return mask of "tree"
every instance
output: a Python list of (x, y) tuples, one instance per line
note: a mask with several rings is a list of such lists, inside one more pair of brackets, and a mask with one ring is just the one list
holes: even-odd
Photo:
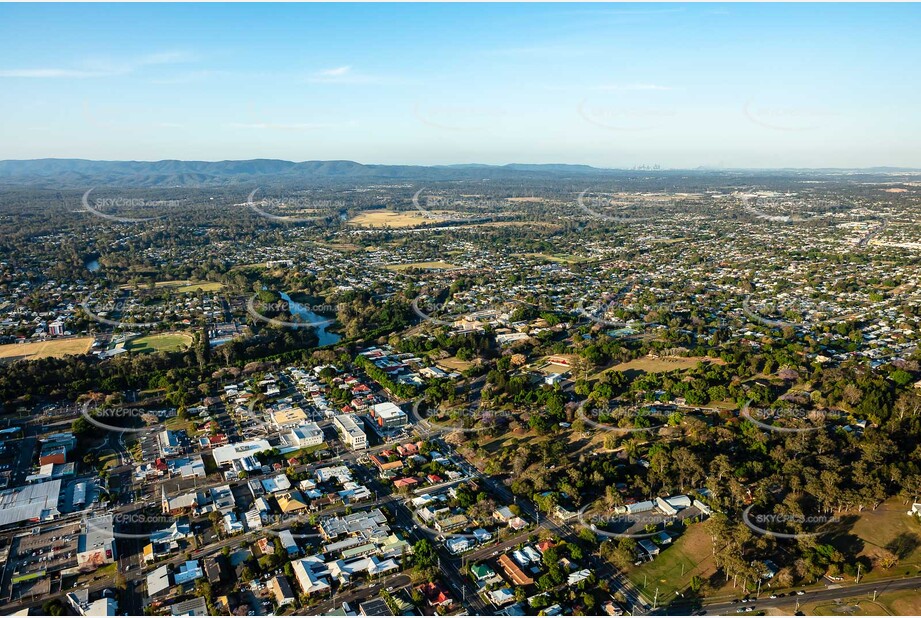
[(422, 539), (413, 544), (413, 562), (415, 566), (421, 569), (427, 569), (437, 566), (438, 562), (437, 552), (431, 542), (427, 539)]

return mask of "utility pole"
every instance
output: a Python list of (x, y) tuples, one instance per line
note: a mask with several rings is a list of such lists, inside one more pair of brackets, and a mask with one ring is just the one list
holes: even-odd
[(658, 586), (655, 591), (654, 600), (653, 610), (656, 610), (657, 608), (657, 599), (659, 590)]
[(859, 580), (861, 572), (861, 568), (862, 564), (858, 562), (858, 566), (856, 579), (855, 583), (858, 584), (859, 584)]
[(878, 589), (874, 589), (873, 596), (873, 600), (875, 603), (877, 596)]

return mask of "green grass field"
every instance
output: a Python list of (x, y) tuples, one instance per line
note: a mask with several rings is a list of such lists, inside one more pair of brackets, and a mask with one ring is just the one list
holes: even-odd
[(659, 600), (667, 602), (673, 598), (676, 592), (683, 590), (690, 584), (692, 576), (697, 575), (706, 581), (715, 571), (712, 555), (711, 541), (702, 524), (692, 524), (671, 544), (661, 548), (660, 554), (653, 560), (636, 567), (631, 567), (627, 575), (634, 586), (650, 599), (655, 595), (656, 587), (659, 591)]
[[(170, 288), (180, 293), (186, 293), (195, 292), (199, 290), (206, 292), (218, 291), (223, 288), (223, 284), (218, 282), (197, 281), (191, 281), (170, 280), (158, 282), (154, 284), (155, 289)], [(122, 285), (119, 289), (133, 289), (134, 285)], [(141, 284), (138, 289), (145, 289), (149, 286), (145, 284)]]
[(183, 333), (164, 333), (139, 337), (128, 342), (125, 347), (130, 351), (134, 352), (145, 353), (163, 351), (178, 351), (188, 348), (192, 341), (192, 337)]

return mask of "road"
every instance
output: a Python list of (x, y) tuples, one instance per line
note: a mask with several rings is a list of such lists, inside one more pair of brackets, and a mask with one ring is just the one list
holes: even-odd
[[(879, 597), (892, 592), (903, 590), (921, 590), (921, 576), (907, 578), (822, 588), (807, 590), (804, 595), (798, 596), (792, 594), (772, 600), (763, 592), (760, 598), (743, 605), (754, 606), (758, 611), (770, 608), (783, 608), (792, 610), (797, 602), (801, 606), (807, 603), (840, 600), (863, 596), (870, 599), (875, 591)], [(708, 602), (704, 599), (702, 603), (672, 603), (667, 607), (656, 610), (656, 614), (671, 615), (685, 615), (702, 610), (709, 614), (736, 614), (743, 604), (726, 601)]]

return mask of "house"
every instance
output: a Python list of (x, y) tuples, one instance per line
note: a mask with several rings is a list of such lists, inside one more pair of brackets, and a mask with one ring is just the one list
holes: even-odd
[(394, 615), (385, 601), (380, 598), (376, 598), (359, 604), (359, 613), (363, 616), (392, 616)]
[(264, 491), (271, 494), (291, 489), (291, 483), (285, 474), (279, 474), (275, 476), (261, 481)]
[(164, 596), (168, 593), (171, 587), (170, 578), (168, 567), (165, 565), (154, 570), (147, 576), (146, 581), (147, 593), (148, 597), (153, 598)]
[(294, 491), (282, 492), (276, 495), (276, 499), (283, 514), (287, 514), (307, 509), (308, 505), (306, 500), (299, 490), (292, 490)]
[(658, 546), (646, 539), (641, 539), (637, 541), (637, 546), (643, 551), (651, 557), (654, 557), (658, 555), (660, 551)]
[(496, 572), (487, 564), (483, 563), (481, 564), (475, 564), (470, 566), (470, 572), (477, 583), (490, 581), (496, 579)]
[(508, 554), (504, 554), (499, 557), (498, 562), (508, 579), (516, 586), (525, 586), (533, 584), (534, 580), (523, 571)]
[(514, 513), (512, 512), (510, 508), (506, 506), (502, 506), (493, 512), (493, 517), (498, 521), (504, 523), (508, 522), (515, 517)]
[(327, 578), (329, 571), (324, 562), (315, 556), (310, 557), (292, 562), (292, 567), (299, 585), (304, 595), (310, 596), (316, 594), (322, 594), (329, 591), (330, 586)]
[(280, 539), (282, 546), (285, 549), (289, 556), (295, 556), (300, 553), (300, 549), (294, 538), (294, 537), (290, 530), (280, 530), (277, 537)]
[(296, 598), (288, 581), (284, 575), (279, 575), (270, 580), (269, 587), (275, 598), (276, 603), (279, 607), (295, 603)]
[(508, 588), (502, 588), (490, 591), (486, 594), (492, 603), (497, 606), (501, 606), (513, 602), (515, 599), (514, 592)]
[(492, 534), (486, 530), (482, 528), (477, 528), (472, 532), (478, 543), (485, 543), (489, 541), (493, 538)]
[(571, 573), (568, 575), (567, 584), (569, 586), (573, 586), (577, 585), (581, 582), (586, 580), (590, 578), (592, 574), (590, 570), (586, 569), (582, 569)]
[(210, 557), (204, 559), (204, 570), (207, 580), (213, 584), (219, 584), (226, 580), (226, 571), (223, 565), (225, 560), (219, 554), (218, 556)]
[(242, 521), (240, 521), (236, 513), (231, 511), (224, 515), (223, 524), (224, 529), (227, 535), (233, 535), (244, 531), (244, 526)]
[(459, 554), (475, 547), (475, 543), (471, 539), (464, 537), (450, 537), (445, 542), (445, 547), (453, 554)]
[(434, 607), (447, 606), (452, 605), (453, 601), (447, 589), (439, 583), (435, 582), (427, 582), (417, 587), (429, 605)]
[(177, 585), (181, 585), (201, 578), (205, 575), (197, 560), (191, 560), (180, 564), (178, 569), (174, 574), (174, 580)]
[(172, 616), (206, 616), (209, 614), (206, 602), (203, 597), (196, 597), (191, 599), (170, 605), (170, 611)]
[(469, 525), (469, 520), (465, 514), (461, 513), (452, 513), (449, 509), (445, 508), (435, 512), (435, 518), (434, 527), (441, 533), (450, 532), (464, 528)]

